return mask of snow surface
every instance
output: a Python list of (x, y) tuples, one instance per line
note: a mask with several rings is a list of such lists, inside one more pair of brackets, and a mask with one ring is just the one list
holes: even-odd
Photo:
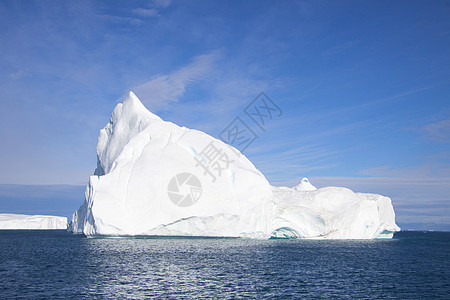
[(65, 217), (54, 216), (40, 215), (34, 215), (12, 214), (0, 214), (0, 229), (67, 229), (67, 218)]
[[(388, 238), (399, 229), (395, 222), (395, 215), (390, 199), (379, 195), (355, 193), (345, 188), (330, 187), (317, 189), (305, 178), (294, 188), (272, 187), (261, 172), (238, 150), (200, 131), (185, 128), (165, 121), (148, 111), (131, 91), (125, 101), (115, 107), (109, 123), (100, 132), (97, 145), (98, 164), (94, 174), (90, 178), (85, 195), (85, 203), (74, 213), (70, 227), (71, 232), (89, 235), (159, 235), (267, 238), (271, 237), (286, 238), (312, 238), (357, 239)], [(214, 177), (209, 173), (215, 168), (205, 169), (208, 164), (204, 150), (212, 145), (220, 151), (220, 158), (227, 157), (227, 167)]]

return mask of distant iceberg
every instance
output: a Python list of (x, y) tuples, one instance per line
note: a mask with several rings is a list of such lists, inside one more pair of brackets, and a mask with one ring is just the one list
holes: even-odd
[(42, 215), (34, 215), (12, 214), (0, 214), (0, 229), (67, 229), (67, 218), (65, 217)]
[[(294, 188), (271, 186), (262, 173), (238, 150), (200, 131), (184, 128), (163, 120), (146, 109), (131, 91), (125, 101), (117, 105), (112, 114), (110, 122), (100, 132), (97, 145), (98, 165), (86, 188), (85, 201), (73, 216), (69, 231), (89, 235), (138, 235), (205, 236), (258, 238), (300, 238), (359, 239), (390, 238), (399, 228), (395, 223), (395, 215), (390, 199), (379, 195), (355, 193), (345, 188), (330, 187), (317, 189), (305, 178)], [(214, 165), (208, 164), (213, 154), (216, 160)]]

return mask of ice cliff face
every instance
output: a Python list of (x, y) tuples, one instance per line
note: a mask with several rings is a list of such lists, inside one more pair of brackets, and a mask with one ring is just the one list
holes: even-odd
[(44, 215), (33, 215), (11, 214), (0, 214), (0, 229), (67, 229), (67, 218), (65, 217), (50, 216)]
[(293, 189), (272, 187), (258, 169), (239, 151), (200, 131), (187, 129), (165, 121), (148, 111), (131, 91), (126, 100), (115, 107), (109, 124), (100, 131), (97, 144), (98, 166), (86, 189), (85, 203), (74, 213), (70, 227), (71, 231), (88, 235), (176, 235), (244, 237), (259, 238), (280, 237), (315, 238), (364, 238), (389, 237), (399, 229), (395, 224), (394, 212), (389, 198), (376, 195), (354, 193), (346, 188), (329, 188), (317, 189), (305, 178)]

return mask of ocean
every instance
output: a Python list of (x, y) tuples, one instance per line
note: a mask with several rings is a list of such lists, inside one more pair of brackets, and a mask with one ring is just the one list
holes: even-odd
[(387, 298), (410, 299), (450, 299), (450, 233), (438, 232), (399, 232), (390, 240), (348, 240), (344, 241), (316, 240), (260, 240), (205, 238), (88, 238), (58, 230), (40, 231), (0, 230), (0, 299), (21, 298), (42, 299), (119, 298), (141, 299), (146, 298), (172, 298), (177, 299), (196, 298), (279, 298), (343, 298), (378, 299)]

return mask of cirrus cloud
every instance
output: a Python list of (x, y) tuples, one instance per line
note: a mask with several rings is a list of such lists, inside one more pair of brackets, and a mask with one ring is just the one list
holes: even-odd
[(201, 55), (194, 58), (192, 62), (168, 74), (164, 74), (156, 75), (148, 81), (140, 85), (133, 88), (133, 90), (142, 102), (147, 105), (150, 109), (155, 110), (167, 109), (169, 104), (173, 102), (177, 102), (184, 94), (187, 87), (188, 86), (203, 79), (205, 79), (215, 71), (214, 65), (220, 56), (220, 52), (212, 52), (212, 53)]
[(445, 120), (430, 124), (429, 124), (424, 128), (427, 138), (437, 142), (446, 143), (450, 142), (450, 120)]

